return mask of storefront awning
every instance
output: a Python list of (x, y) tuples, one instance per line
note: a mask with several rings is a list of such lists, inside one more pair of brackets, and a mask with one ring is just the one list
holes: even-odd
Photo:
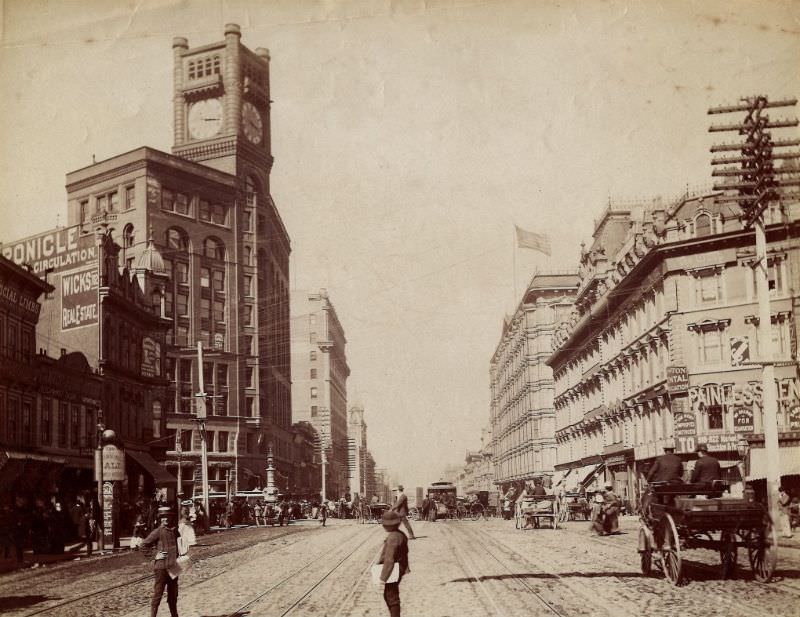
[(583, 477), (580, 483), (581, 486), (586, 487), (592, 483), (596, 476), (606, 464), (600, 462), (599, 464), (590, 466), (590, 470), (584, 475), (583, 473), (586, 467), (581, 470)]
[[(800, 446), (791, 446), (779, 448), (780, 468), (780, 476), (796, 475), (800, 475)], [(762, 479), (766, 478), (767, 463), (766, 448), (754, 448), (749, 452), (750, 460), (749, 472), (747, 479), (749, 481)]]
[(50, 489), (50, 484), (58, 478), (66, 463), (66, 458), (14, 450), (0, 451), (0, 491), (5, 491), (14, 486), (20, 487), (20, 485), (28, 490), (32, 490), (37, 486), (46, 491)]
[(560, 486), (566, 482), (567, 478), (571, 473), (574, 470), (570, 468), (566, 470), (556, 470), (553, 476), (552, 481), (552, 486), (555, 488)]
[(126, 450), (126, 454), (144, 469), (148, 473), (152, 476), (156, 487), (177, 486), (177, 479), (172, 475), (163, 467), (156, 462), (149, 453), (131, 450)]

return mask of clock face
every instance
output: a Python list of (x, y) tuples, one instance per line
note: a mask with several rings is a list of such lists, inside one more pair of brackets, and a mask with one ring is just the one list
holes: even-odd
[(257, 144), (261, 142), (263, 135), (263, 124), (260, 112), (250, 102), (244, 102), (242, 109), (242, 126), (244, 134), (252, 143)]
[(193, 104), (189, 111), (188, 123), (190, 134), (193, 138), (200, 139), (208, 138), (217, 134), (221, 128), (222, 120), (222, 106), (221, 101), (217, 98), (200, 100)]

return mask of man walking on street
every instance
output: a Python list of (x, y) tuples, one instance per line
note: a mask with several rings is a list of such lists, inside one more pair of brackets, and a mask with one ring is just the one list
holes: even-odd
[(151, 602), (151, 617), (156, 617), (165, 587), (167, 591), (167, 602), (171, 617), (178, 617), (177, 603), (178, 593), (178, 575), (177, 566), (179, 534), (175, 526), (175, 515), (169, 507), (158, 507), (158, 514), (159, 526), (150, 533), (140, 546), (144, 549), (155, 547), (157, 551), (154, 559), (153, 566), (155, 577), (154, 593)]
[(408, 507), (408, 502), (407, 497), (404, 493), (404, 488), (402, 485), (398, 485), (397, 489), (398, 493), (391, 511), (396, 512), (400, 517), (403, 524), (408, 532), (410, 539), (415, 539), (414, 533), (407, 518), (409, 508)]
[[(395, 510), (389, 510), (382, 516), (382, 524), (387, 534), (378, 563), (383, 565), (379, 579), (384, 583), (384, 599), (389, 610), (390, 617), (401, 617), (400, 604), (399, 584), (405, 574), (409, 572), (408, 545), (408, 538), (398, 529), (402, 518)], [(397, 563), (399, 576), (397, 582), (387, 582), (391, 576), (395, 563)], [(402, 487), (398, 487), (401, 492)]]

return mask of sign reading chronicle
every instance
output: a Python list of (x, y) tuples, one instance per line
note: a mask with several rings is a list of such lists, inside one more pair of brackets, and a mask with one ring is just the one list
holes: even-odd
[(48, 280), (56, 287), (56, 293), (61, 301), (60, 321), (62, 330), (68, 330), (98, 323), (99, 312), (98, 299), (99, 278), (98, 267), (98, 251), (93, 234), (81, 234), (78, 226), (55, 230), (3, 245), (1, 250), (2, 255), (20, 265), (29, 265), (34, 273), (43, 278), (47, 275)]

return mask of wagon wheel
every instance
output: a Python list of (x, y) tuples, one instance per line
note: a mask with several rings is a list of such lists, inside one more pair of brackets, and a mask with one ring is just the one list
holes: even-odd
[(515, 528), (517, 529), (521, 529), (522, 527), (522, 515), (521, 508), (517, 507), (515, 507)]
[(738, 556), (737, 551), (737, 547), (734, 532), (727, 530), (721, 533), (720, 540), (720, 558), (722, 570), (722, 575), (723, 579), (730, 579), (735, 577)]
[(662, 538), (659, 548), (661, 552), (663, 572), (665, 576), (673, 585), (677, 586), (681, 583), (683, 574), (680, 540), (673, 518), (669, 513), (665, 513), (661, 523), (661, 534)]
[(764, 583), (769, 582), (773, 577), (777, 561), (777, 533), (768, 514), (764, 514), (764, 525), (759, 529), (751, 532), (747, 537), (748, 558), (756, 581)]
[(646, 576), (650, 576), (652, 573), (652, 555), (653, 551), (649, 536), (643, 527), (639, 527), (640, 562), (642, 573)]

